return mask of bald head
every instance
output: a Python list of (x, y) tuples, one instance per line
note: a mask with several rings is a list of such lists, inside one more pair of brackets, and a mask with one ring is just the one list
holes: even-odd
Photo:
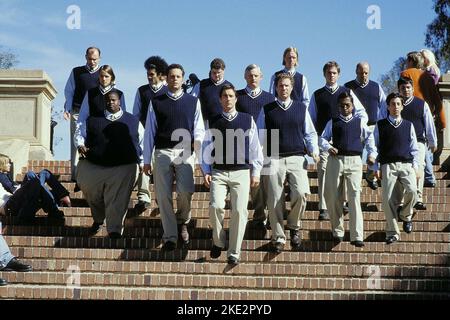
[(363, 62), (359, 62), (356, 67), (356, 78), (359, 83), (364, 84), (368, 83), (369, 79), (370, 70), (370, 66), (368, 62), (362, 61)]

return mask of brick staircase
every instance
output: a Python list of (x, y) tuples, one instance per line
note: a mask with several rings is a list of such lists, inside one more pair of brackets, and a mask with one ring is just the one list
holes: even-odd
[[(70, 182), (70, 163), (66, 161), (32, 161), (28, 169), (36, 171), (46, 168), (57, 174), (71, 194), (73, 208), (63, 208), (66, 216), (66, 226), (48, 225), (44, 213), (40, 211), (37, 226), (13, 226), (14, 218), (2, 217), (4, 236), (14, 254), (33, 265), (35, 271), (27, 273), (0, 272), (0, 277), (7, 279), (10, 284), (0, 288), (0, 299), (150, 299), (189, 300), (222, 299), (226, 300), (271, 299), (293, 300), (302, 299), (450, 299), (450, 175), (435, 168), (438, 181), (436, 188), (425, 188), (425, 200), (428, 210), (417, 212), (414, 218), (414, 232), (409, 235), (402, 233), (400, 242), (387, 246), (384, 242), (384, 215), (381, 211), (381, 191), (372, 191), (364, 185), (361, 197), (364, 220), (366, 246), (362, 249), (351, 246), (346, 235), (346, 242), (336, 245), (332, 242), (329, 221), (317, 221), (317, 175), (312, 167), (308, 168), (312, 192), (303, 221), (303, 246), (300, 252), (291, 251), (289, 241), (280, 255), (266, 252), (271, 231), (263, 232), (248, 225), (243, 245), (241, 264), (233, 268), (226, 265), (226, 253), (214, 261), (209, 258), (212, 231), (208, 228), (208, 192), (202, 185), (201, 173), (196, 169), (196, 192), (193, 197), (193, 218), (189, 228), (192, 239), (188, 249), (179, 249), (171, 253), (160, 252), (161, 223), (157, 212), (148, 210), (140, 216), (127, 218), (123, 240), (110, 240), (103, 228), (94, 238), (87, 235), (92, 221), (89, 208), (81, 192), (73, 194), (74, 184)], [(136, 193), (132, 192), (131, 209), (136, 201)], [(151, 185), (152, 199), (156, 198)], [(24, 175), (19, 175), (16, 180), (21, 180)]]

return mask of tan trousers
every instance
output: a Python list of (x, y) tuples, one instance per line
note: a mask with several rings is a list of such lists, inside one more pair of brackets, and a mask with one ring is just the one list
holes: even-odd
[(325, 182), (325, 198), (327, 205), (332, 228), (333, 236), (338, 237), (344, 237), (345, 232), (344, 225), (344, 218), (342, 205), (343, 201), (343, 193), (344, 181), (347, 187), (347, 196), (349, 209), (350, 237), (351, 241), (364, 241), (364, 233), (363, 216), (360, 201), (362, 170), (362, 161), (360, 156), (330, 156), (328, 159)]
[[(180, 149), (156, 149), (154, 156), (154, 168), (153, 172), (156, 197), (160, 210), (160, 214), (164, 232), (163, 237), (163, 242), (171, 241), (176, 243), (178, 238), (178, 228), (177, 224), (188, 224), (191, 218), (191, 202), (192, 196), (195, 190), (194, 181), (194, 156), (192, 155), (185, 161), (180, 161), (180, 156), (184, 150)], [(172, 195), (173, 177), (175, 173), (177, 198), (177, 213), (174, 212)]]
[(146, 173), (140, 172), (138, 175), (137, 184), (136, 182), (137, 190), (137, 196), (139, 201), (141, 201), (149, 203), (151, 202), (151, 196), (149, 190), (150, 181), (150, 177), (145, 174)]
[(91, 209), (91, 213), (95, 223), (102, 224), (105, 219), (108, 233), (115, 232), (122, 234), (123, 230), (123, 224), (127, 211), (133, 187), (135, 183), (139, 168), (137, 164), (131, 164), (112, 167), (106, 167), (97, 165), (92, 163), (88, 160), (80, 160), (78, 164), (77, 177), (77, 181)]
[(70, 117), (70, 135), (71, 157), (71, 178), (72, 180), (76, 180), (76, 176), (77, 176), (76, 172), (79, 159), (79, 155), (77, 146), (75, 145), (74, 138), (76, 127), (76, 123), (78, 119), (79, 115), (78, 113), (72, 113)]
[(307, 167), (307, 160), (302, 156), (292, 156), (278, 159), (272, 159), (270, 164), (273, 174), (268, 176), (267, 203), (269, 214), (270, 223), (272, 230), (272, 242), (286, 243), (286, 236), (284, 232), (284, 205), (285, 201), (284, 184), (286, 177), (290, 187), (291, 210), (287, 218), (287, 229), (296, 230), (301, 230), (301, 219), (306, 209), (307, 199), (307, 195), (310, 193), (309, 182), (306, 169)]
[(324, 195), (325, 189), (325, 182), (327, 163), (329, 154), (328, 151), (321, 151), (320, 154), (320, 159), (317, 165), (318, 179), (318, 188), (319, 206), (319, 210), (327, 210), (327, 207)]
[(251, 188), (250, 193), (252, 201), (254, 212), (253, 217), (253, 221), (260, 221), (265, 223), (267, 220), (266, 208), (267, 206), (267, 191), (268, 185), (267, 187), (268, 181), (267, 176), (262, 175), (260, 178), (260, 182), (259, 186), (255, 188)]
[(239, 259), (243, 240), (245, 234), (246, 226), (248, 219), (248, 210), (247, 210), (250, 187), (250, 170), (244, 170), (230, 171), (212, 170), (212, 179), (210, 193), (210, 221), (213, 231), (213, 239), (214, 245), (223, 248), (226, 246), (226, 234), (224, 230), (224, 225), (225, 201), (228, 191), (230, 192), (231, 207), (229, 231), (229, 243), (227, 255), (228, 257), (232, 256)]
[(386, 237), (397, 235), (400, 236), (400, 232), (397, 219), (397, 209), (401, 199), (398, 199), (399, 194), (393, 191), (398, 182), (404, 190), (404, 201), (403, 208), (400, 213), (399, 218), (403, 221), (411, 221), (413, 211), (413, 207), (417, 201), (417, 185), (415, 172), (410, 163), (405, 163), (397, 162), (395, 163), (385, 164), (381, 166), (382, 178), (382, 189), (383, 203), (382, 207), (386, 217)]

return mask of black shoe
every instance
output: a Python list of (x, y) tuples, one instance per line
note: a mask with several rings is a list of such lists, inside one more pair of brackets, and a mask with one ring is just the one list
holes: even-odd
[(300, 234), (299, 230), (290, 230), (290, 240), (292, 249), (297, 249), (299, 248), (301, 243)]
[(278, 242), (274, 242), (276, 243), (271, 242), (270, 247), (270, 251), (278, 254), (282, 252), (284, 248), (284, 243)]
[(214, 259), (215, 259), (219, 258), (221, 254), (222, 248), (214, 245), (213, 246), (210, 251), (210, 257)]
[(336, 244), (338, 244), (344, 241), (344, 237), (341, 237), (333, 236), (333, 242)]
[(112, 232), (108, 234), (109, 238), (112, 239), (120, 239), (122, 237), (120, 233), (116, 232)]
[(266, 231), (266, 223), (264, 221), (258, 220), (253, 220), (252, 223), (252, 225), (254, 229)]
[(64, 213), (63, 211), (58, 209), (58, 210), (53, 211), (48, 214), (48, 219), (53, 222), (64, 222), (65, 220)]
[(404, 232), (408, 233), (408, 234), (412, 232), (413, 228), (413, 224), (412, 221), (404, 221), (403, 224), (403, 228)]
[(388, 244), (388, 245), (393, 243), (399, 240), (397, 236), (390, 236), (386, 238), (386, 244)]
[(169, 251), (174, 251), (176, 248), (176, 243), (175, 243), (171, 241), (168, 241), (164, 243), (161, 249), (162, 251), (171, 252)]
[(345, 202), (343, 205), (343, 212), (344, 214), (348, 214), (349, 212), (348, 202)]
[(416, 203), (414, 207), (414, 209), (419, 210), (426, 210), (426, 207), (424, 203), (419, 201), (419, 202)]
[(363, 241), (357, 240), (355, 241), (351, 241), (350, 244), (355, 246), (356, 247), (364, 247), (365, 245)]
[(328, 220), (329, 217), (328, 214), (327, 210), (321, 209), (320, 208), (319, 213), (318, 219), (321, 220)]
[(437, 185), (436, 184), (435, 182), (429, 182), (425, 181), (423, 186), (429, 188), (433, 188)]
[(227, 263), (230, 265), (238, 265), (239, 263), (239, 259), (236, 258), (232, 256), (229, 256), (227, 260)]
[(184, 245), (188, 245), (190, 241), (189, 239), (189, 235), (188, 228), (186, 224), (181, 224), (179, 228), (180, 232), (180, 237)]
[(89, 229), (89, 234), (91, 235), (95, 235), (100, 229), (102, 225), (102, 223), (97, 223), (95, 221)]
[(78, 184), (76, 182), (74, 189), (74, 193), (78, 193), (77, 192), (81, 191), (81, 190)]
[(134, 210), (136, 215), (139, 215), (146, 211), (146, 210), (150, 208), (150, 203), (142, 201), (138, 201), (138, 203), (134, 206)]
[(370, 180), (367, 178), (365, 178), (366, 181), (368, 186), (373, 190), (377, 190), (379, 186), (377, 181), (375, 180)]
[(23, 263), (16, 258), (13, 258), (6, 266), (2, 271), (10, 271), (23, 272), (27, 272), (32, 270), (32, 267), (29, 265)]
[(6, 286), (8, 283), (5, 279), (0, 278), (0, 286)]

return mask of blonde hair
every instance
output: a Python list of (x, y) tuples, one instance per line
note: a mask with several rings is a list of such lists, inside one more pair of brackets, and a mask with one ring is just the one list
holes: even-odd
[[(424, 68), (426, 69), (430, 68), (434, 70), (438, 77), (441, 75), (440, 70), (436, 63), (436, 59), (434, 54), (431, 50), (427, 49), (422, 49), (420, 52), (424, 59)], [(429, 62), (427, 66), (425, 63), (425, 59)]]
[(0, 172), (7, 172), (9, 171), (7, 167), (10, 162), (10, 158), (8, 156), (1, 154), (0, 155)]
[(283, 55), (283, 66), (286, 66), (285, 59), (288, 53), (293, 52), (295, 53), (297, 58), (297, 62), (296, 62), (295, 66), (298, 66), (298, 62), (299, 56), (298, 49), (295, 47), (289, 47), (285, 49)]

